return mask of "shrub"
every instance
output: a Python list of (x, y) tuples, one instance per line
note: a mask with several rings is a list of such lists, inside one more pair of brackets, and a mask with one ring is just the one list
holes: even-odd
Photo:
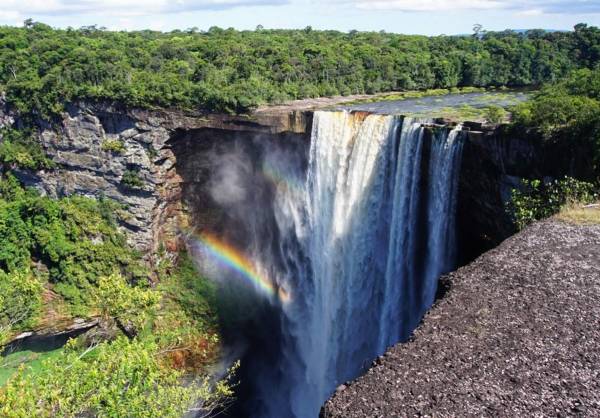
[(124, 172), (124, 173), (121, 179), (121, 184), (126, 187), (132, 189), (141, 189), (144, 184), (143, 180), (139, 177), (139, 171), (133, 170), (128, 170)]
[(130, 286), (124, 278), (118, 274), (113, 274), (99, 280), (96, 296), (97, 304), (104, 319), (113, 318), (123, 323), (131, 325), (137, 330), (141, 329), (148, 318), (159, 302), (160, 294), (147, 287), (137, 286)]
[(61, 355), (46, 362), (43, 369), (35, 375), (25, 375), (22, 371), (13, 376), (0, 391), (0, 416), (8, 418), (14, 418), (34, 416), (43, 418), (85, 416), (122, 417), (167, 417), (179, 418), (195, 407), (201, 407), (203, 411), (212, 411), (233, 395), (231, 389), (225, 380), (213, 382), (208, 378), (192, 379), (186, 384), (182, 384), (183, 373), (165, 366), (163, 362), (164, 354), (152, 340), (131, 340), (121, 337), (111, 343), (105, 342), (89, 348), (82, 353), (72, 339)]
[(500, 123), (505, 120), (506, 115), (506, 111), (502, 107), (493, 105), (494, 106), (489, 106), (485, 109), (484, 116), (488, 123), (496, 124)]
[(10, 175), (0, 181), (0, 270), (11, 273), (28, 269), (35, 259), (46, 271), (55, 291), (65, 298), (75, 315), (85, 315), (86, 307), (93, 306), (94, 302), (90, 296), (101, 278), (117, 273), (123, 274), (131, 284), (146, 280), (147, 272), (141, 261), (141, 256), (129, 247), (123, 234), (117, 231), (114, 206), (105, 199), (96, 200), (82, 197), (71, 197), (55, 200), (40, 196), (32, 189), (23, 189), (15, 178)]
[(514, 189), (508, 206), (509, 212), (513, 217), (516, 225), (519, 230), (536, 220), (544, 219), (557, 213), (563, 205), (573, 202), (591, 203), (596, 200), (598, 196), (596, 186), (590, 183), (579, 181), (570, 177), (566, 177), (560, 180), (556, 180), (546, 183), (540, 180), (523, 180), (523, 190)]
[(125, 147), (122, 141), (109, 139), (104, 141), (101, 146), (102, 150), (113, 153), (120, 154), (124, 153), (125, 149)]
[(3, 128), (0, 132), (2, 139), (0, 146), (0, 163), (9, 166), (23, 169), (36, 170), (55, 168), (56, 164), (48, 157), (42, 147), (33, 137), (30, 131), (24, 130), (18, 130), (10, 128)]
[(30, 328), (35, 325), (40, 313), (42, 304), (42, 296), (43, 288), (41, 282), (36, 278), (27, 270), (23, 270), (7, 273), (0, 270), (0, 345), (6, 340), (12, 331), (20, 330)]

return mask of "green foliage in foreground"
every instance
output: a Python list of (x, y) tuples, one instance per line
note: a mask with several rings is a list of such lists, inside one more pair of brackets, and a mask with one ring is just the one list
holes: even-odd
[(43, 370), (34, 375), (23, 375), (22, 370), (10, 379), (6, 386), (0, 389), (0, 415), (7, 418), (96, 416), (101, 417), (169, 417), (178, 418), (191, 409), (200, 407), (209, 412), (222, 402), (233, 393), (224, 380), (213, 385), (208, 378), (195, 379), (182, 386), (183, 373), (165, 365), (158, 345), (149, 339), (129, 340), (122, 336), (112, 342), (104, 342), (82, 351), (73, 340), (61, 355), (46, 362)]
[(273, 30), (239, 31), (214, 27), (203, 33), (194, 29), (164, 33), (151, 31), (113, 32), (93, 27), (58, 30), (41, 23), (27, 22), (24, 28), (0, 27), (0, 90), (5, 91), (8, 102), (23, 114), (53, 115), (64, 109), (64, 104), (78, 99), (113, 100), (133, 107), (172, 106), (210, 111), (242, 112), (261, 104), (309, 97), (466, 86), (522, 86), (557, 80), (573, 68), (594, 67), (599, 61), (600, 30), (578, 24), (573, 32), (546, 32), (533, 30), (523, 34), (509, 31), (483, 34), (479, 37), (461, 36), (444, 36), (430, 37), (354, 31), (348, 32), (306, 30)]
[(22, 188), (11, 174), (0, 180), (0, 270), (6, 273), (2, 279), (3, 283), (13, 275), (28, 277), (30, 271), (51, 284), (53, 290), (65, 299), (73, 315), (90, 315), (90, 306), (94, 306), (94, 295), (101, 279), (115, 273), (122, 273), (130, 283), (144, 283), (147, 275), (139, 254), (128, 247), (124, 236), (116, 229), (115, 216), (122, 210), (114, 203), (105, 199), (97, 200), (80, 197), (70, 197), (56, 200), (41, 196), (34, 191)]
[(11, 331), (21, 329), (28, 329), (34, 326), (41, 313), (42, 303), (42, 295), (43, 289), (42, 282), (27, 271), (25, 270), (6, 273), (0, 270), (0, 346), (10, 335)]
[(569, 177), (563, 179), (545, 183), (540, 180), (523, 180), (523, 190), (513, 190), (511, 200), (509, 204), (509, 211), (514, 217), (518, 229), (522, 229), (533, 221), (543, 219), (551, 216), (559, 212), (564, 205), (576, 202), (585, 204), (595, 202), (598, 198), (598, 189), (594, 184), (580, 181)]
[(191, 410), (201, 414), (226, 405), (231, 398), (230, 374), (220, 381), (214, 381), (209, 370), (219, 356), (220, 340), (215, 331), (214, 290), (207, 280), (198, 275), (191, 260), (183, 254), (175, 266), (164, 253), (157, 272), (161, 285), (149, 287), (149, 277), (137, 254), (129, 248), (116, 228), (115, 219), (120, 208), (108, 201), (76, 197), (53, 200), (21, 187), (15, 178), (9, 174), (0, 180), (0, 345), (10, 340), (17, 332), (41, 325), (56, 326), (52, 321), (69, 319), (56, 314), (48, 301), (58, 295), (73, 315), (83, 312), (100, 320), (98, 328), (69, 342), (65, 348), (44, 355), (16, 352), (0, 359), (2, 385), (0, 389), (0, 416), (9, 418), (94, 416), (103, 417), (180, 417)]
[(160, 300), (160, 294), (148, 288), (140, 286), (130, 286), (124, 278), (119, 274), (111, 274), (110, 276), (102, 277), (98, 283), (98, 288), (96, 296), (96, 305), (99, 309), (101, 315), (105, 320), (110, 319), (114, 319), (128, 325), (132, 326), (137, 330), (141, 329), (147, 321), (149, 316), (156, 308)]
[(55, 167), (55, 163), (49, 158), (46, 155), (40, 144), (34, 140), (31, 134), (28, 130), (20, 130), (8, 128), (2, 128), (0, 131), (0, 164), (5, 166), (33, 170), (50, 169)]
[(231, 377), (236, 365), (222, 381), (213, 381), (207, 370), (218, 356), (219, 338), (214, 332), (214, 312), (205, 298), (214, 298), (214, 291), (207, 281), (196, 273), (190, 260), (182, 253), (180, 265), (174, 266), (169, 262), (163, 263), (161, 273), (163, 282), (157, 289), (130, 287), (120, 275), (113, 275), (100, 279), (97, 300), (104, 328), (115, 321), (134, 326), (140, 332), (133, 338), (118, 337), (113, 341), (94, 342), (91, 346), (88, 340), (81, 337), (68, 343), (65, 349), (53, 352), (44, 360), (36, 362), (34, 371), (29, 364), (23, 364), (0, 389), (0, 417), (71, 417), (75, 416), (134, 417), (180, 417), (191, 409), (207, 412), (226, 405), (232, 397)]

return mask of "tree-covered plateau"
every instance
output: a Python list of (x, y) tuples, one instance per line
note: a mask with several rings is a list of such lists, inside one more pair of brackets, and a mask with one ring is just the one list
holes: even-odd
[(431, 37), (355, 31), (348, 32), (305, 30), (271, 30), (239, 31), (214, 27), (205, 32), (195, 30), (164, 32), (148, 31), (116, 32), (94, 27), (75, 29), (54, 29), (45, 24), (26, 21), (23, 28), (0, 27), (0, 89), (6, 93), (6, 100), (22, 113), (34, 113), (49, 116), (63, 109), (64, 104), (77, 99), (108, 100), (139, 107), (175, 107), (212, 112), (243, 112), (263, 104), (310, 97), (463, 86), (527, 86), (556, 81), (574, 69), (596, 66), (600, 58), (600, 29), (579, 23), (572, 32), (550, 32), (535, 30), (519, 33), (511, 31), (479, 33), (475, 36), (441, 36)]

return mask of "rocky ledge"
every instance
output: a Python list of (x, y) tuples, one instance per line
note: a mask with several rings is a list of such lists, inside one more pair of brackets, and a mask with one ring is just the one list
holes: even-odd
[(600, 416), (600, 226), (576, 226), (548, 219), (533, 225), (475, 261), (442, 279), (446, 292), (426, 316), (410, 341), (392, 348), (375, 362), (367, 373), (352, 383), (340, 386), (321, 411), (321, 417), (477, 416)]

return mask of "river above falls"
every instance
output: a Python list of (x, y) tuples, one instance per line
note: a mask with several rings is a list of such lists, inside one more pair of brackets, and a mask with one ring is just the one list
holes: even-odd
[(525, 101), (531, 96), (532, 91), (521, 91), (507, 90), (505, 91), (493, 91), (462, 93), (456, 93), (441, 95), (433, 95), (414, 98), (406, 98), (398, 100), (384, 100), (369, 102), (359, 101), (337, 105), (331, 109), (340, 110), (365, 111), (380, 114), (399, 114), (411, 116), (444, 117), (468, 119), (477, 119), (481, 118), (485, 109), (490, 106), (496, 106), (507, 108)]

